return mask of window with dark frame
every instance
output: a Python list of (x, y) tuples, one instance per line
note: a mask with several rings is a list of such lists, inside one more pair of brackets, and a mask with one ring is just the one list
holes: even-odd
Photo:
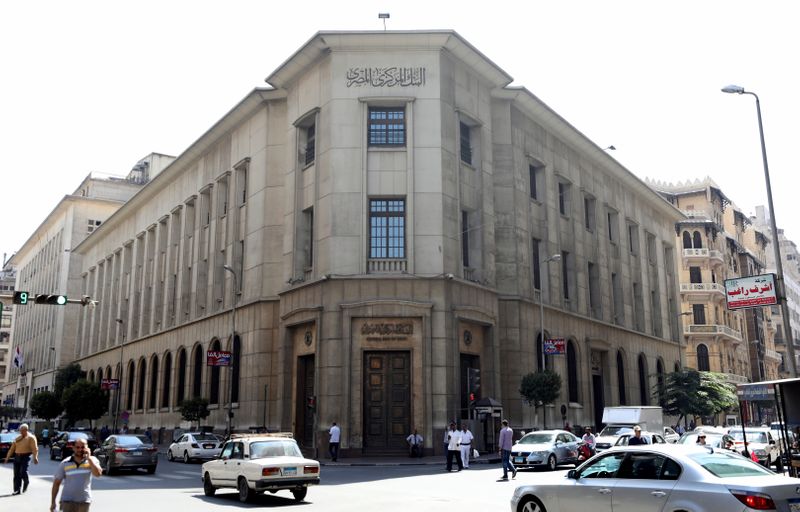
[(369, 257), (375, 259), (405, 259), (405, 199), (371, 199), (370, 204), (370, 248)]
[(568, 272), (569, 266), (568, 262), (569, 256), (569, 252), (565, 251), (562, 251), (561, 255), (562, 287), (563, 297), (566, 301), (570, 299), (570, 294), (569, 285), (570, 285)]
[(405, 111), (404, 107), (369, 107), (368, 134), (368, 138), (369, 146), (404, 146), (406, 143), (405, 130)]
[(558, 189), (559, 211), (561, 215), (569, 216), (569, 184), (561, 182), (558, 182)]
[(468, 211), (462, 210), (461, 215), (461, 229), (462, 257), (462, 261), (463, 267), (467, 268), (470, 266), (469, 257), (469, 216)]
[(697, 347), (697, 365), (699, 371), (710, 371), (710, 367), (709, 354), (707, 346), (703, 344), (699, 344)]
[(532, 242), (532, 258), (533, 280), (534, 289), (541, 290), (541, 271), (540, 240), (533, 237)]
[(315, 124), (312, 124), (305, 129), (305, 137), (306, 141), (305, 148), (305, 165), (309, 165), (314, 162), (315, 158)]
[(584, 216), (585, 228), (590, 231), (594, 231), (596, 227), (596, 200), (591, 196), (584, 196)]
[(705, 310), (705, 304), (693, 304), (692, 307), (693, 324), (698, 325), (703, 325), (706, 323)]
[(471, 132), (471, 127), (463, 122), (460, 122), (460, 155), (461, 161), (470, 165), (472, 164)]
[(529, 165), (530, 198), (536, 200), (540, 200), (539, 193), (540, 185), (539, 180), (541, 179), (542, 167), (537, 166), (533, 165)]

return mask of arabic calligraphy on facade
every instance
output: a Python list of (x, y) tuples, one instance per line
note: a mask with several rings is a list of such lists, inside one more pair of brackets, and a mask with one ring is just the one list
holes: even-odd
[(413, 323), (409, 322), (407, 323), (364, 323), (361, 327), (361, 334), (365, 335), (376, 334), (383, 336), (399, 334), (404, 335), (412, 335), (414, 331), (413, 327)]
[(425, 85), (426, 75), (426, 68), (422, 67), (391, 67), (377, 68), (364, 67), (360, 68), (348, 68), (346, 75), (346, 87), (361, 87), (365, 86), (380, 87), (410, 87), (414, 86), (419, 87)]

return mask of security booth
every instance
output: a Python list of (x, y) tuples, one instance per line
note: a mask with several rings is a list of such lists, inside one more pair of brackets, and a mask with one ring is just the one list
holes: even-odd
[(476, 401), (473, 408), (475, 421), (473, 433), (478, 444), (477, 448), (481, 452), (493, 453), (497, 451), (497, 438), (501, 425), (503, 410), (502, 404), (493, 398), (485, 397)]
[[(775, 410), (777, 431), (780, 445), (781, 459), (786, 462), (790, 476), (797, 477), (800, 473), (800, 454), (792, 452), (792, 448), (790, 440), (790, 432), (800, 426), (800, 378), (792, 378), (737, 385), (737, 395), (739, 402), (740, 417), (744, 436), (745, 418), (745, 412), (748, 408), (748, 404), (755, 401), (773, 401)], [(800, 439), (795, 438), (795, 442), (800, 442)]]

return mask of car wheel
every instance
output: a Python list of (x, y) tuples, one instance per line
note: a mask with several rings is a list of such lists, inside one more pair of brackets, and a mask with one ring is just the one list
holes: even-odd
[(547, 466), (550, 471), (552, 471), (556, 470), (557, 466), (557, 460), (555, 455), (551, 454), (548, 458), (547, 462)]
[(307, 492), (308, 488), (304, 487), (301, 489), (293, 490), (291, 491), (295, 500), (298, 501), (302, 501), (306, 498)]
[(189, 456), (188, 451), (184, 451), (183, 458), (183, 462), (186, 464), (190, 463), (191, 459)]
[(517, 512), (546, 512), (546, 510), (542, 504), (537, 498), (532, 496), (528, 496), (521, 501), (518, 506)]
[(151, 466), (149, 466), (146, 468), (147, 474), (154, 474), (156, 471), (157, 466), (155, 465)]
[(204, 476), (204, 482), (203, 487), (205, 496), (211, 497), (215, 495), (216, 491), (216, 487), (213, 486), (211, 480), (210, 476), (207, 472)]
[(245, 478), (241, 476), (238, 481), (239, 501), (243, 503), (247, 503), (251, 500), (253, 493), (250, 489)]
[(169, 462), (173, 462), (175, 458), (170, 448), (168, 451), (166, 457)]

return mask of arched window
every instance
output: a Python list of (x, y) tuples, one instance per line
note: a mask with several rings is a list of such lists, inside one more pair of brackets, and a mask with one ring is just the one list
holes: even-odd
[(617, 370), (619, 398), (619, 405), (627, 405), (626, 392), (625, 369), (624, 356), (622, 351), (618, 349), (617, 356)]
[[(107, 394), (108, 399), (107, 406), (107, 411), (111, 411), (113, 403), (112, 405), (111, 395), (112, 395), (111, 391), (108, 391)], [(112, 376), (111, 367), (107, 366), (104, 373), (105, 377), (105, 378), (109, 379), (113, 378)]]
[(699, 371), (710, 371), (709, 356), (708, 347), (704, 344), (699, 344), (697, 348), (697, 365)]
[(681, 370), (681, 365), (679, 361), (676, 361), (674, 364), (674, 371), (676, 372), (680, 372)]
[(126, 410), (133, 410), (133, 401), (135, 373), (135, 365), (133, 361), (130, 361), (128, 366), (127, 377), (128, 384), (127, 395), (127, 402)]
[(568, 340), (566, 349), (568, 380), (568, 394), (569, 402), (579, 402), (578, 383), (578, 373), (577, 356), (574, 344), (572, 340)]
[(161, 407), (165, 408), (169, 407), (170, 385), (171, 381), (172, 365), (172, 358), (171, 353), (167, 353), (164, 357), (162, 392)]
[(142, 359), (139, 365), (138, 384), (137, 405), (137, 409), (144, 409), (145, 399), (144, 401), (145, 395), (146, 373), (147, 366), (146, 361)]
[(97, 381), (98, 383), (102, 382), (103, 376), (103, 370), (102, 368), (98, 368), (96, 376), (97, 377)]
[(95, 375), (94, 374), (94, 370), (90, 370), (87, 377), (89, 382), (94, 382), (95, 378), (94, 380)]
[[(220, 366), (210, 366), (210, 379), (209, 402), (211, 404), (219, 404), (220, 380)], [(221, 350), (219, 340), (215, 340), (212, 341), (209, 351), (217, 351)]]
[(201, 397), (202, 389), (202, 382), (203, 352), (201, 345), (197, 345), (194, 352), (193, 365), (192, 395), (193, 398)]
[(684, 231), (682, 237), (683, 249), (687, 249), (692, 247), (691, 235), (688, 231)]
[(177, 373), (178, 371), (175, 398), (175, 405), (179, 406), (184, 401), (186, 380), (186, 368), (187, 364), (186, 355), (186, 350), (182, 348), (178, 351), (177, 364)]
[(150, 394), (148, 403), (151, 410), (157, 408), (157, 396), (158, 373), (159, 363), (158, 356), (154, 355), (152, 359), (151, 369), (150, 390)]
[(639, 377), (640, 399), (640, 405), (649, 405), (649, 397), (647, 364), (645, 354), (640, 354), (638, 358), (638, 371)]
[(659, 358), (657, 361), (656, 375), (657, 377), (657, 384), (658, 402), (660, 406), (664, 407), (665, 383), (664, 367), (661, 359)]
[(241, 369), (241, 341), (239, 335), (235, 335), (234, 338), (232, 353), (233, 364), (232, 371), (232, 377), (231, 402), (235, 403), (239, 401), (239, 389)]
[(694, 231), (693, 234), (693, 244), (694, 248), (702, 248), (703, 244), (702, 243), (702, 239), (701, 235), (699, 231)]

